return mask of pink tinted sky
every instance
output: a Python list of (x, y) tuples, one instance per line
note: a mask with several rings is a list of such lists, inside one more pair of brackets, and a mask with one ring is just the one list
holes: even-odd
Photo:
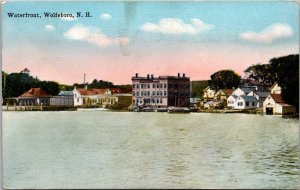
[(210, 75), (219, 70), (224, 69), (231, 69), (243, 76), (243, 72), (248, 66), (258, 63), (267, 63), (270, 58), (299, 52), (297, 45), (291, 45), (281, 48), (269, 46), (268, 48), (261, 46), (250, 47), (231, 44), (221, 44), (197, 46), (193, 45), (186, 45), (166, 48), (166, 46), (156, 45), (151, 47), (142, 49), (136, 48), (129, 48), (126, 56), (117, 50), (113, 52), (95, 54), (91, 52), (73, 52), (67, 50), (63, 53), (55, 51), (50, 52), (46, 52), (33, 46), (24, 47), (22, 52), (17, 52), (11, 49), (6, 53), (4, 50), (3, 57), (3, 70), (9, 73), (14, 72), (18, 72), (27, 67), (31, 72), (31, 76), (36, 76), (41, 80), (53, 80), (61, 83), (68, 84), (79, 83), (83, 82), (83, 76), (85, 72), (88, 83), (95, 79), (111, 81), (115, 84), (127, 84), (131, 83), (131, 78), (136, 72), (143, 76), (148, 74), (161, 75), (177, 75), (177, 73), (185, 73), (193, 80), (203, 80), (210, 79)]

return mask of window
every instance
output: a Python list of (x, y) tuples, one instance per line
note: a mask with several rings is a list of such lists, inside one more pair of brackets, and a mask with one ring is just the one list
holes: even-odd
[(164, 91), (164, 96), (166, 96), (166, 91)]
[(243, 106), (243, 102), (238, 102), (238, 106)]
[(150, 84), (148, 84), (148, 88), (150, 88)]
[(160, 99), (160, 103), (162, 103), (162, 99)]
[(139, 88), (139, 84), (136, 84), (136, 88)]
[(133, 90), (135, 88), (135, 84), (133, 84)]
[(158, 101), (155, 102), (159, 103), (159, 99), (155, 99)]
[(255, 104), (256, 103), (252, 102), (252, 106), (255, 106)]
[(155, 84), (153, 84), (152, 87), (155, 88)]
[(167, 86), (165, 82), (164, 84), (164, 88), (168, 87)]
[(162, 86), (164, 85), (160, 84), (160, 88), (164, 87)]
[(247, 106), (249, 106), (249, 102), (247, 100), (246, 105)]

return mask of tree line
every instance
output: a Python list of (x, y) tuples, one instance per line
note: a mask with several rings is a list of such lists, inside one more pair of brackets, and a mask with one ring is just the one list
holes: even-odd
[(111, 88), (116, 87), (125, 88), (129, 88), (132, 86), (130, 85), (121, 85), (115, 86), (112, 82), (101, 80), (94, 79), (91, 84), (85, 83), (87, 84), (80, 83), (82, 84), (74, 83), (73, 85), (69, 85), (59, 84), (58, 82), (52, 81), (42, 81), (35, 77), (33, 77), (26, 73), (12, 73), (8, 74), (2, 71), (2, 95), (4, 99), (10, 97), (17, 97), (23, 94), (32, 88), (40, 88), (42, 89), (50, 95), (56, 96), (61, 90), (73, 90), (75, 86), (76, 87), (79, 88), (83, 88), (87, 87), (88, 89), (95, 88)]
[(298, 105), (299, 107), (299, 54), (294, 54), (270, 59), (268, 63), (264, 64), (259, 63), (250, 66), (244, 71), (245, 75), (243, 80), (240, 75), (236, 73), (232, 70), (223, 70), (216, 72), (210, 76), (211, 80), (210, 79), (209, 84), (214, 90), (225, 89), (229, 89), (236, 88), (242, 83), (247, 83), (269, 87), (276, 82), (281, 86), (282, 90), (282, 96), (286, 103), (293, 105), (299, 110)]

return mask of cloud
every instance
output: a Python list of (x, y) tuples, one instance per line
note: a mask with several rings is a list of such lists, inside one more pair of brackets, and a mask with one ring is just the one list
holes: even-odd
[(103, 20), (107, 21), (112, 19), (112, 16), (111, 15), (107, 13), (104, 13), (100, 15), (100, 18)]
[(199, 19), (191, 19), (191, 24), (185, 23), (181, 19), (175, 18), (162, 18), (159, 22), (158, 24), (151, 23), (149, 22), (144, 24), (141, 29), (144, 31), (149, 32), (167, 34), (177, 35), (181, 34), (196, 35), (204, 31), (210, 30), (210, 29), (214, 28), (214, 25), (209, 24), (205, 23)]
[(287, 24), (279, 23), (275, 23), (277, 24), (273, 24), (267, 27), (262, 31), (257, 33), (252, 31), (246, 32), (240, 34), (240, 38), (244, 40), (249, 41), (265, 43), (270, 43), (274, 41), (275, 40), (283, 38), (287, 38), (293, 35), (293, 31), (291, 27)]
[(54, 31), (56, 28), (52, 25), (45, 25), (45, 29), (48, 31)]
[(64, 33), (65, 38), (70, 39), (68, 40), (84, 41), (96, 45), (100, 47), (103, 47), (111, 45), (126, 45), (130, 42), (130, 38), (124, 37), (113, 38), (106, 35), (98, 28), (94, 27), (88, 27), (81, 25), (76, 25), (74, 26)]

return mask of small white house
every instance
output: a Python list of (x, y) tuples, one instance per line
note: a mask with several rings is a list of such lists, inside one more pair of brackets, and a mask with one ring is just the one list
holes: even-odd
[(257, 108), (258, 102), (258, 101), (254, 96), (250, 96), (242, 95), (237, 97), (235, 102), (234, 105), (234, 109), (252, 109)]
[(254, 96), (258, 101), (257, 107), (260, 108), (258, 107), (263, 107), (263, 103), (264, 101), (270, 93), (271, 92), (258, 92), (252, 91), (246, 96)]
[(263, 111), (265, 114), (272, 115), (274, 114), (279, 115), (292, 115), (296, 112), (296, 108), (293, 106), (285, 103), (283, 99), (282, 98), (281, 94), (270, 94), (265, 100), (263, 103)]
[(234, 108), (236, 100), (238, 97), (239, 96), (234, 95), (230, 95), (227, 99), (227, 107), (232, 108)]
[(74, 102), (74, 106), (79, 106), (83, 105), (83, 98), (81, 94), (77, 89), (76, 86), (73, 90)]
[(274, 83), (270, 89), (271, 90), (271, 94), (281, 94), (281, 87), (277, 84), (279, 83)]

